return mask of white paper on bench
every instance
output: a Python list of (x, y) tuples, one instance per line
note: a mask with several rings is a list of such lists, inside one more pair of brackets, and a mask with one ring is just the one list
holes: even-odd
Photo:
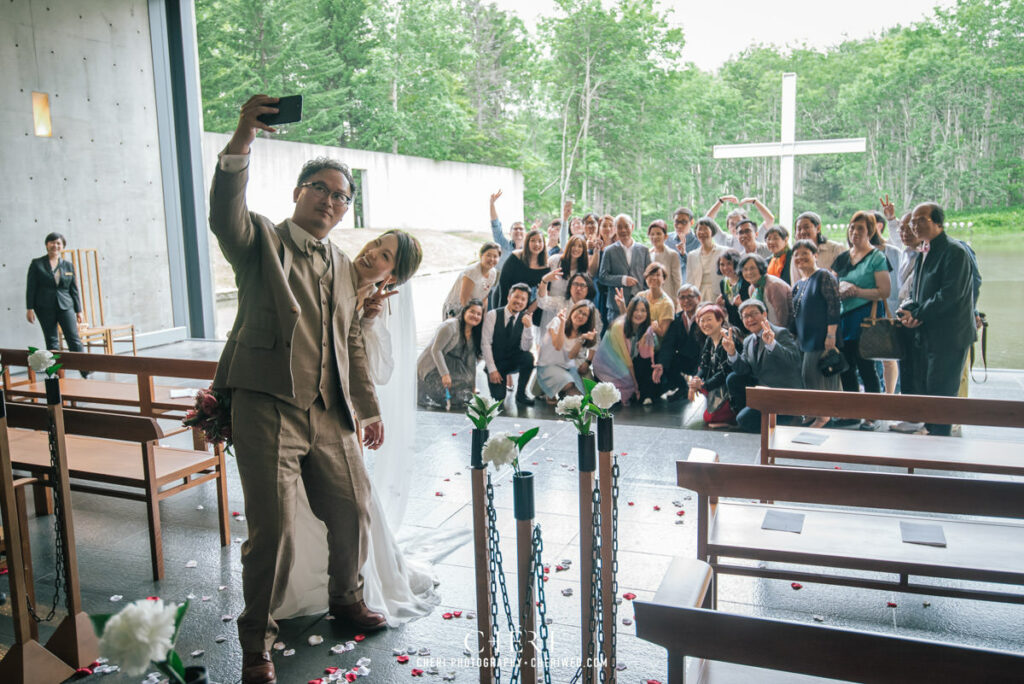
[(173, 389), (169, 391), (169, 396), (171, 399), (184, 398), (194, 398), (199, 391), (196, 389)]
[(900, 521), (901, 538), (904, 543), (918, 544), (939, 547), (946, 547), (947, 545), (942, 526), (935, 524), (930, 524), (902, 521)]
[(808, 432), (804, 431), (797, 434), (792, 440), (793, 443), (813, 445), (821, 445), (830, 437), (826, 434)]
[(797, 533), (801, 533), (805, 516), (803, 514), (786, 512), (772, 510), (768, 510), (765, 515), (761, 527), (763, 529)]

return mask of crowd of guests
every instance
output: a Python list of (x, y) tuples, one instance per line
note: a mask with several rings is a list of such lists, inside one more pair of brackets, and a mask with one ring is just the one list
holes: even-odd
[[(852, 392), (896, 392), (956, 396), (965, 382), (967, 353), (976, 338), (976, 305), (981, 279), (974, 254), (966, 244), (945, 235), (943, 210), (936, 203), (921, 203), (900, 218), (887, 196), (878, 210), (857, 211), (850, 219), (844, 244), (825, 238), (819, 214), (808, 211), (797, 216), (793, 238), (758, 198), (724, 195), (700, 218), (686, 207), (674, 211), (671, 232), (665, 220), (654, 220), (645, 231), (651, 246), (639, 244), (631, 217), (589, 214), (573, 218), (571, 202), (545, 230), (516, 221), (505, 235), (495, 207), (501, 191), (489, 198), (493, 240), (480, 247), (479, 260), (458, 275), (444, 304), (444, 322), (418, 360), (420, 405), (461, 409), (476, 390), (477, 365), (483, 359), (490, 397), (501, 400), (515, 387), (515, 402), (524, 406), (584, 392), (583, 377), (616, 384), (624, 404), (691, 401), (702, 395), (708, 426), (760, 430), (760, 414), (746, 405), (746, 389), (754, 385)], [(896, 319), (906, 353), (899, 359), (873, 360), (861, 352), (860, 337), (865, 325), (882, 316)], [(828, 416), (790, 417), (813, 426), (854, 423), (867, 431), (878, 427), (873, 421), (834, 421)], [(721, 228), (715, 217), (725, 205), (734, 205)], [(949, 434), (949, 426), (928, 425), (932, 434)], [(757, 209), (761, 223), (749, 217), (747, 207)]]

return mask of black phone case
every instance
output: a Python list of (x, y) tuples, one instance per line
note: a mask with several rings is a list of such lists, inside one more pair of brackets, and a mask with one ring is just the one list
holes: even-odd
[(278, 103), (272, 105), (279, 109), (278, 113), (274, 114), (264, 114), (257, 117), (259, 121), (269, 126), (296, 122), (301, 121), (302, 107), (302, 95), (294, 95), (280, 98)]

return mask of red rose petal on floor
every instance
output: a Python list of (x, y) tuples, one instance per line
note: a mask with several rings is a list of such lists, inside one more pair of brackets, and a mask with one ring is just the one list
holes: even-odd
[(677, 511), (676, 515), (681, 517), (685, 515), (685, 511), (684, 510), (680, 510), (678, 511)]
[(627, 504), (629, 506), (633, 506), (635, 505), (633, 501), (628, 501)]
[(149, 596), (145, 598), (147, 599), (145, 600), (154, 601), (160, 600), (158, 596)]
[(346, 682), (354, 682), (357, 680), (358, 676), (355, 672), (348, 672), (344, 674)]
[(802, 584), (801, 584), (797, 582), (790, 583), (793, 590), (798, 590), (802, 589)]
[(839, 470), (841, 470), (841, 467), (839, 466), (834, 466), (834, 469)]
[(365, 640), (366, 636), (362, 634), (358, 634), (353, 637), (354, 641), (359, 642)]
[(7, 567), (0, 569), (0, 575), (4, 575), (8, 574), (9, 571)]
[(660, 684), (662, 683), (658, 680), (652, 679), (648, 679), (647, 681), (646, 679), (646, 684)]
[(75, 674), (80, 675), (89, 676), (93, 674), (93, 669), (86, 667), (76, 669)]
[(98, 667), (101, 663), (97, 660), (95, 660), (87, 667), (92, 668), (94, 668)]
[(424, 671), (422, 669), (414, 668), (411, 671), (411, 676), (418, 677), (422, 676)]
[(318, 679), (310, 680), (306, 683), (308, 684), (323, 684), (323, 679), (321, 678), (316, 678)]
[(565, 567), (561, 565), (556, 565), (556, 572), (563, 571), (565, 570)]
[(241, 515), (241, 512), (237, 511), (232, 511), (231, 515), (233, 516), (237, 516)]
[(325, 670), (325, 674), (333, 674), (339, 670), (341, 668), (333, 666), (331, 667), (327, 667)]
[(448, 612), (443, 614), (442, 613), (442, 618), (446, 620), (448, 620), (452, 619), (453, 615), (452, 613)]
[(622, 595), (623, 599), (628, 600), (632, 600), (636, 598), (635, 594), (631, 592), (627, 592)]
[(652, 508), (656, 511), (661, 511), (660, 506), (656, 505)]
[(546, 575), (545, 574), (542, 578), (542, 581), (546, 582), (549, 581), (549, 577)]
[(443, 482), (450, 482), (450, 478), (444, 478)]
[(439, 491), (436, 491), (435, 494), (436, 497), (442, 497), (444, 496), (443, 492)]
[(409, 659), (408, 655), (400, 655), (396, 657), (396, 661), (401, 664), (406, 664), (409, 660)]
[(462, 616), (463, 612), (463, 611), (459, 610), (461, 611), (453, 611), (452, 613), (455, 618), (458, 618)]
[(535, 465), (539, 465), (539, 463), (537, 462), (533, 462), (530, 464), (537, 466)]
[(887, 607), (893, 608), (897, 607), (897, 603), (892, 601), (887, 602)]

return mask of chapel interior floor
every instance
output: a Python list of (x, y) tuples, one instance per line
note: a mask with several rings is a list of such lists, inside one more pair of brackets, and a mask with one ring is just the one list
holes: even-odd
[[(240, 653), (233, 618), (242, 610), (239, 552), (246, 522), (231, 520), (232, 544), (219, 547), (214, 487), (203, 485), (161, 503), (166, 579), (151, 581), (147, 528), (142, 504), (83, 493), (72, 494), (85, 611), (92, 613), (114, 612), (127, 601), (156, 594), (174, 602), (196, 595), (177, 642), (187, 664), (206, 664), (212, 681), (229, 684), (240, 680)], [(651, 598), (672, 556), (695, 554), (696, 498), (674, 486), (674, 463), (696, 446), (715, 450), (724, 462), (753, 463), (757, 455), (757, 436), (692, 428), (695, 409), (676, 404), (626, 408), (617, 413), (615, 439), (620, 467), (619, 595), (631, 591), (641, 598)], [(841, 626), (1024, 652), (1024, 606), (811, 584), (796, 592), (784, 581), (726, 577), (720, 582), (720, 609)], [(435, 566), (443, 602), (433, 614), (402, 627), (371, 635), (346, 654), (331, 655), (329, 647), (354, 636), (319, 616), (283, 621), (280, 639), (296, 652), (290, 657), (274, 654), (281, 684), (317, 679), (329, 665), (349, 669), (361, 657), (371, 658), (369, 682), (409, 681), (411, 668), (438, 664), (439, 675), (424, 675), (423, 680), (436, 681), (453, 670), (457, 681), (474, 681), (477, 672), (461, 664), (465, 641), (474, 644), (475, 623), (464, 619), (443, 620), (443, 612), (475, 609), (472, 547), (467, 543)], [(540, 403), (518, 415), (511, 404), (491, 429), (516, 431), (540, 424), (541, 433), (524, 458), (537, 477), (537, 521), (542, 527), (545, 563), (574, 559), (568, 572), (551, 572), (546, 588), (553, 663), (552, 682), (568, 682), (576, 667), (556, 663), (579, 656), (579, 599), (576, 442), (572, 425), (554, 421), (552, 408)], [(413, 468), (413, 487), (404, 526), (413, 532), (471, 526), (468, 463), (471, 424), (461, 415), (419, 410)], [(665, 678), (665, 651), (636, 638), (634, 627), (622, 623), (633, 616), (630, 601), (621, 602), (618, 618), (618, 661), (627, 668), (618, 675), (623, 683)], [(31, 519), (31, 538), (39, 606), (46, 606), (53, 592), (52, 518)], [(495, 474), (495, 499), (510, 590), (514, 599), (515, 538), (511, 506), (510, 471)], [(972, 387), (972, 396), (1018, 398), (1024, 386), (1024, 372), (994, 372), (987, 383)], [(192, 341), (141, 352), (150, 355), (216, 358), (220, 343)], [(229, 496), (232, 510), (242, 510), (241, 490), (232, 458), (229, 462)], [(411, 655), (409, 664), (398, 664), (391, 652), (396, 648), (429, 648), (433, 662)], [(9, 617), (0, 619), (0, 644), (10, 644), (14, 635)], [(143, 678), (119, 674), (91, 677), (87, 681), (138, 682)], [(323, 635), (323, 645), (308, 646), (308, 636)], [(967, 427), (964, 439), (990, 432)], [(10, 602), (0, 608), (0, 615), (10, 616)], [(686, 515), (677, 516), (675, 502), (681, 503)], [(0, 590), (7, 591), (6, 577), (0, 577)], [(565, 588), (574, 588), (571, 598), (561, 595)], [(123, 602), (111, 603), (112, 595), (123, 595)]]

